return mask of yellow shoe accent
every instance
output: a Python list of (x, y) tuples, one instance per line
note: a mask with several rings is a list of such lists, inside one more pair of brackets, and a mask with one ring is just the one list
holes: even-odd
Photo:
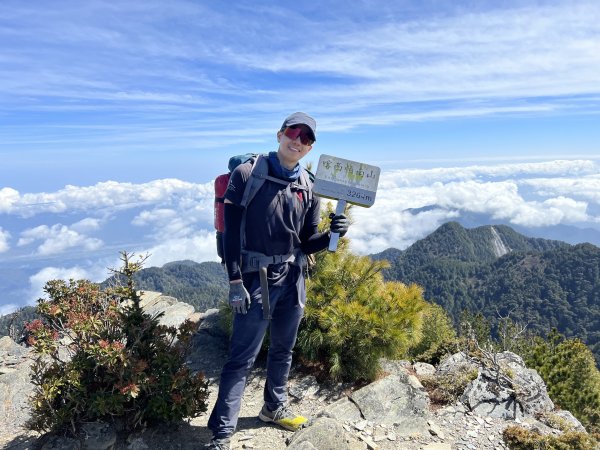
[(269, 411), (265, 404), (259, 414), (259, 419), (268, 423), (272, 422), (280, 426), (285, 429), (292, 431), (296, 431), (303, 427), (307, 423), (308, 419), (300, 415), (294, 414), (287, 406), (283, 406), (274, 411)]

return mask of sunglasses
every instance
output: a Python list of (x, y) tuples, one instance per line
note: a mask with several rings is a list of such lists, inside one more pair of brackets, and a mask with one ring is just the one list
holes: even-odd
[(285, 129), (283, 133), (287, 137), (292, 140), (294, 140), (299, 137), (302, 144), (305, 145), (312, 145), (314, 141), (311, 136), (309, 132), (306, 131), (300, 127), (296, 126), (290, 126)]

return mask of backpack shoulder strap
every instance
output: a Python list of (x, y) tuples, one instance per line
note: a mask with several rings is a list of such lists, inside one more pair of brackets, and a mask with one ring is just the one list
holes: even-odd
[(302, 167), (300, 177), (300, 184), (306, 188), (307, 194), (307, 206), (310, 206), (312, 204), (313, 196), (313, 191), (312, 189), (314, 180), (314, 176), (311, 172)]
[(264, 183), (268, 175), (268, 162), (264, 156), (265, 155), (259, 155), (255, 158), (251, 158), (252, 164), (251, 170), (247, 181), (245, 187), (241, 202), (241, 206), (245, 209), (250, 202)]

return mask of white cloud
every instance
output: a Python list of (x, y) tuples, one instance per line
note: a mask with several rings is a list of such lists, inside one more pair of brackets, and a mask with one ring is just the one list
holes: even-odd
[(192, 236), (172, 239), (163, 241), (152, 247), (138, 253), (143, 254), (150, 253), (146, 266), (161, 266), (168, 262), (187, 259), (200, 262), (203, 261), (219, 261), (216, 250), (216, 241), (214, 232), (204, 230), (200, 230)]
[(14, 206), (20, 199), (19, 192), (14, 189), (6, 187), (1, 189), (0, 190), (0, 213), (8, 213), (12, 211)]
[[(573, 224), (598, 223), (600, 218), (592, 216), (588, 211), (590, 202), (600, 205), (598, 168), (596, 164), (589, 161), (554, 161), (546, 163), (535, 163), (414, 170), (400, 170), (382, 174), (375, 204), (370, 208), (355, 207), (352, 214), (355, 219), (348, 236), (352, 239), (353, 249), (360, 253), (374, 253), (390, 247), (404, 249), (416, 240), (424, 237), (446, 221), (470, 214), (486, 215), (493, 220), (534, 228), (562, 224)], [(534, 191), (526, 189), (534, 186)]]
[(119, 268), (121, 264), (118, 258), (109, 259), (103, 258), (93, 261), (89, 260), (84, 264), (75, 265), (70, 267), (60, 267), (50, 266), (42, 268), (29, 277), (29, 285), (27, 302), (32, 305), (40, 298), (48, 298), (42, 289), (48, 281), (57, 279), (67, 281), (71, 279), (76, 280), (88, 280), (92, 282), (99, 282), (103, 281), (112, 275), (109, 268)]
[(531, 186), (536, 189), (537, 194), (542, 196), (563, 195), (569, 195), (588, 200), (595, 203), (600, 204), (600, 176), (596, 173), (582, 177), (572, 178), (561, 177), (547, 178), (537, 178), (522, 180), (522, 184)]
[(132, 220), (132, 224), (136, 226), (146, 226), (151, 225), (157, 223), (162, 223), (166, 221), (171, 221), (177, 216), (177, 212), (172, 209), (158, 208), (151, 211), (147, 210), (141, 212)]
[(84, 233), (92, 231), (100, 230), (101, 220), (94, 218), (86, 218), (72, 224), (70, 227), (73, 231), (80, 233)]
[(78, 280), (83, 279), (90, 279), (90, 271), (78, 266), (68, 268), (60, 267), (47, 267), (37, 272), (29, 278), (30, 285), (29, 296), (28, 300), (30, 304), (34, 303), (38, 298), (46, 297), (43, 288), (48, 281), (58, 279), (64, 280), (66, 281), (70, 279)]
[(10, 247), (9, 246), (9, 241), (11, 234), (7, 231), (3, 230), (2, 226), (1, 228), (0, 226), (0, 253), (2, 253), (8, 251)]
[[(461, 167), (442, 167), (427, 169), (407, 169), (384, 172), (381, 175), (379, 187), (385, 189), (396, 187), (405, 187), (428, 186), (435, 182), (442, 182), (476, 180), (484, 178), (500, 178), (509, 179), (531, 177), (535, 180), (540, 176), (551, 177), (545, 180), (550, 183), (565, 176), (578, 178), (583, 176), (590, 177), (590, 184), (600, 169), (599, 165), (593, 161), (587, 160), (556, 160), (552, 161), (477, 165)], [(522, 182), (534, 183), (526, 179)]]
[(438, 209), (413, 214), (407, 211), (390, 210), (385, 214), (356, 207), (353, 211), (352, 215), (355, 220), (348, 233), (348, 237), (351, 241), (351, 249), (360, 254), (370, 254), (380, 252), (390, 247), (404, 249), (433, 231), (445, 222), (452, 220), (458, 216), (457, 212)]
[(547, 199), (543, 202), (543, 206), (549, 208), (550, 212), (556, 215), (556, 224), (561, 223), (570, 223), (585, 222), (591, 219), (590, 218), (587, 213), (587, 202), (577, 201), (573, 199), (560, 196), (559, 197)]
[(26, 246), (38, 241), (43, 241), (37, 248), (38, 255), (50, 255), (64, 252), (66, 250), (78, 247), (88, 251), (93, 251), (98, 249), (102, 244), (101, 239), (87, 237), (64, 225), (56, 224), (50, 227), (43, 225), (23, 231), (17, 245), (20, 246)]
[[(162, 179), (143, 184), (123, 183), (112, 181), (103, 182), (87, 187), (81, 187), (69, 185), (58, 191), (50, 193), (28, 193), (20, 195), (16, 190), (4, 188), (0, 192), (0, 212), (17, 215), (27, 218), (43, 213), (84, 212), (99, 214), (105, 214), (150, 205), (166, 205), (184, 203), (192, 203), (197, 204), (197, 212), (210, 217), (207, 208), (214, 196), (214, 188), (211, 183), (195, 184), (175, 179)], [(87, 219), (77, 227), (88, 227), (97, 225), (90, 222), (95, 219)]]
[(10, 314), (20, 308), (23, 305), (9, 304), (3, 304), (5, 305), (0, 305), (0, 316), (4, 316), (5, 315)]

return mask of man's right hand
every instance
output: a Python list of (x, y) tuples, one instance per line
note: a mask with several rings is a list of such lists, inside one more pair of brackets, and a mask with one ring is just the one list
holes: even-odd
[(246, 314), (249, 308), (250, 304), (250, 296), (248, 292), (241, 281), (234, 283), (230, 283), (229, 296), (229, 303), (233, 309), (234, 313)]

